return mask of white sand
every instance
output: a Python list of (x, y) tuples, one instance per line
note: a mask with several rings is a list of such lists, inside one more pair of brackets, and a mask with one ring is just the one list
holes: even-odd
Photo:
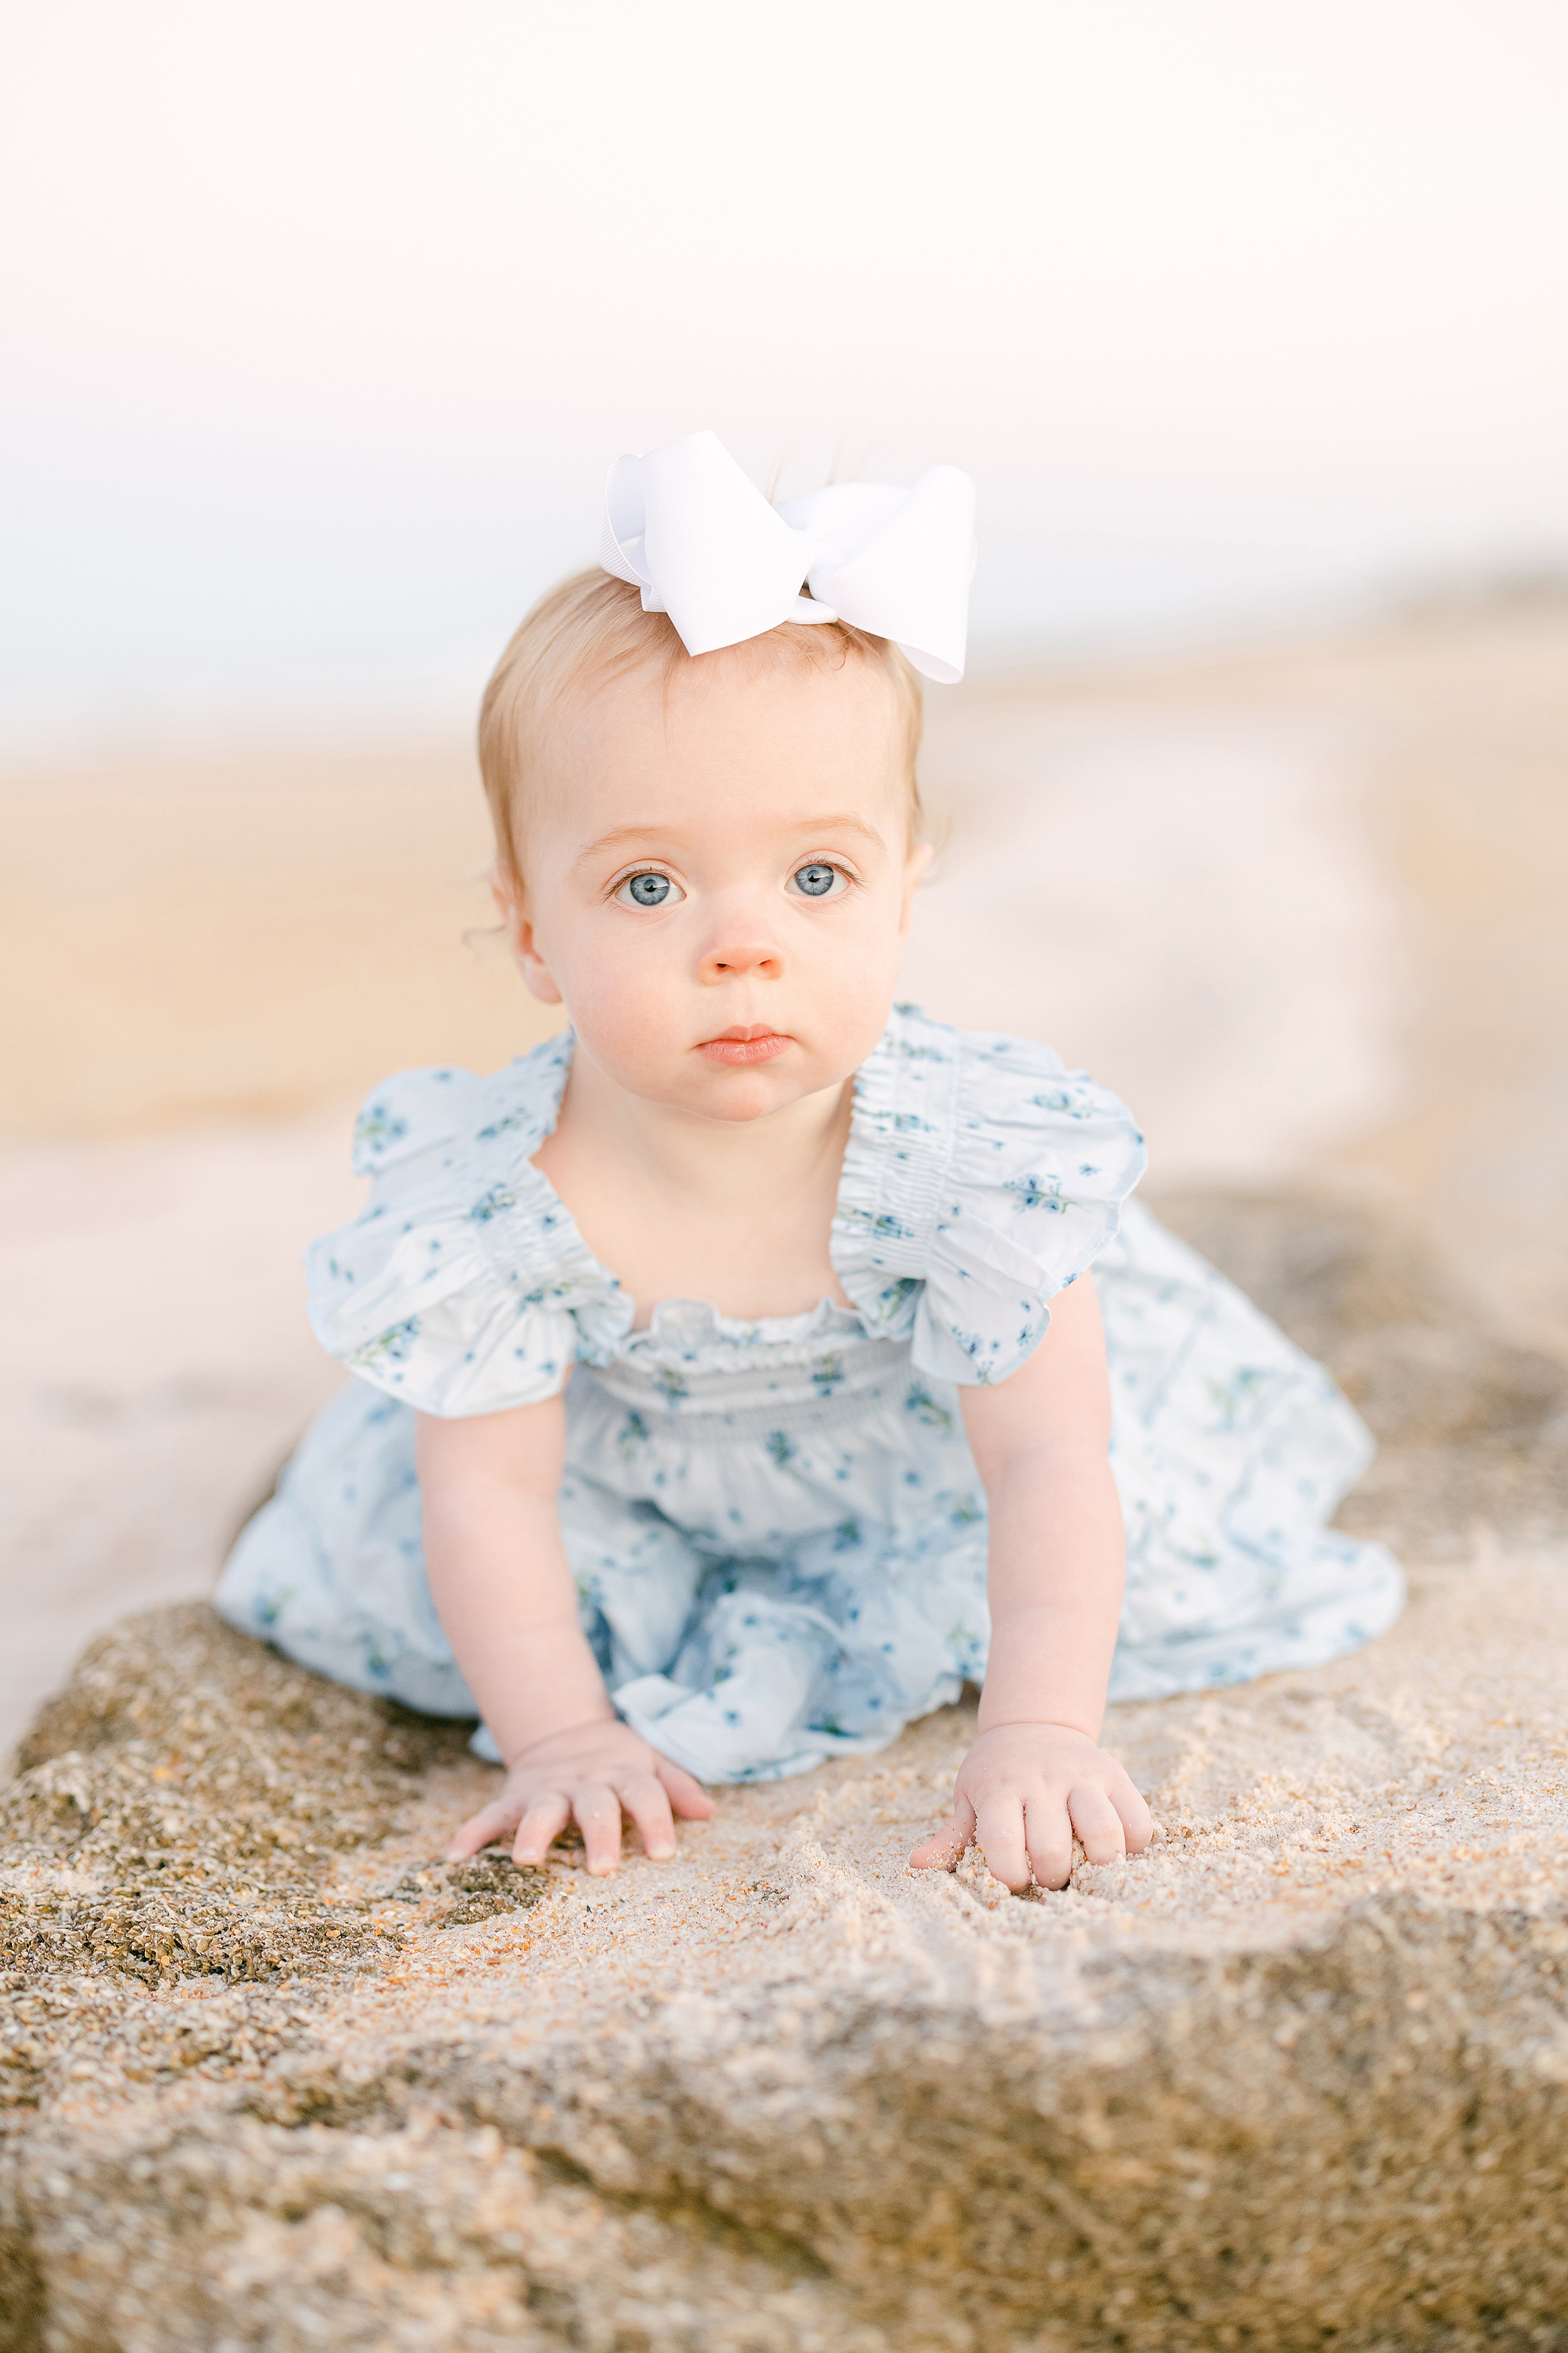
[[(1108, 1952), (1257, 1952), (1300, 1943), (1367, 1897), (1392, 1892), (1438, 1905), (1550, 1911), (1568, 1883), (1568, 1559), (1502, 1551), (1483, 1542), (1468, 1560), (1418, 1573), (1408, 1614), (1384, 1641), (1330, 1667), (1241, 1689), (1113, 1709), (1108, 1736), (1150, 1797), (1159, 1835), (1145, 1858), (1079, 1870), (1063, 1894), (1015, 1900), (973, 1853), (955, 1874), (909, 1873), (908, 1852), (940, 1816), (973, 1727), (968, 1710), (950, 1709), (909, 1730), (892, 1751), (763, 1789), (721, 1791), (713, 1822), (683, 1830), (677, 1861), (654, 1866), (631, 1851), (617, 1879), (588, 1880), (577, 1857), (552, 1864), (557, 1898), (528, 1914), (453, 1935), (386, 1905), (384, 1921), (414, 1931), (398, 1968), (337, 2001), (337, 2030), (373, 2069), (385, 2066), (388, 2035), (448, 2034), (493, 2015), (512, 2049), (578, 2028), (634, 2031), (641, 2000), (680, 1982), (740, 2009), (754, 1988), (757, 2017), (774, 2018), (778, 1995), (814, 2008), (836, 1989), (1024, 2015), (1092, 2000), (1079, 1976)], [(393, 1848), (352, 1858), (342, 1874), (345, 1897), (386, 1886), (401, 1864), (438, 1852), (446, 1822), (484, 1786), (481, 1767), (454, 1770)]]

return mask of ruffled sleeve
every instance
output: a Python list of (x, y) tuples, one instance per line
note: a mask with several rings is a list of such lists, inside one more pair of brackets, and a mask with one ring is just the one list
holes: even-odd
[(445, 1418), (486, 1413), (540, 1400), (560, 1390), (577, 1356), (597, 1361), (612, 1353), (632, 1321), (632, 1306), (614, 1277), (594, 1259), (549, 1182), (529, 1161), (554, 1124), (571, 1053), (570, 1039), (555, 1039), (489, 1077), (446, 1068), (409, 1071), (387, 1081), (367, 1102), (355, 1130), (354, 1170), (372, 1178), (371, 1198), (358, 1220), (312, 1244), (307, 1257), (311, 1323), (323, 1345), (363, 1379), (424, 1411)]
[(1049, 1299), (1087, 1270), (1116, 1232), (1119, 1206), (1144, 1171), (1144, 1142), (1124, 1104), (1081, 1072), (1068, 1071), (1053, 1050), (1021, 1039), (957, 1030), (902, 1006), (858, 1077), (853, 1124), (834, 1229), (833, 1263), (863, 1323), (890, 1337), (910, 1336), (913, 1365), (932, 1377), (972, 1386), (1003, 1380), (1026, 1360), (1049, 1327)]

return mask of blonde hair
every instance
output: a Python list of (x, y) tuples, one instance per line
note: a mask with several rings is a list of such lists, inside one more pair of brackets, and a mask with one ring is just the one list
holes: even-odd
[[(568, 696), (656, 664), (662, 668), (666, 688), (688, 656), (668, 616), (643, 611), (637, 588), (596, 568), (573, 575), (544, 595), (530, 610), (504, 649), (485, 690), (479, 723), (479, 756), (496, 841), (498, 881), (510, 892), (521, 890), (524, 877), (519, 846), (518, 801), (550, 713)], [(910, 839), (920, 833), (921, 809), (915, 767), (924, 718), (919, 677), (896, 645), (841, 621), (807, 626), (784, 624), (735, 650), (818, 669), (857, 660), (877, 667), (891, 689), (900, 728)]]

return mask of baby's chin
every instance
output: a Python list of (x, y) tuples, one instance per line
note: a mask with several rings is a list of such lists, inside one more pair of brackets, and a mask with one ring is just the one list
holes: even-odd
[(767, 1118), (799, 1102), (841, 1085), (849, 1073), (797, 1075), (791, 1084), (773, 1067), (726, 1071), (721, 1083), (710, 1082), (693, 1089), (681, 1106), (692, 1113), (728, 1124), (745, 1124)]
[(815, 1053), (793, 1040), (761, 1058), (734, 1059), (703, 1050), (708, 1040), (674, 1054), (622, 1059), (597, 1053), (594, 1057), (607, 1077), (638, 1099), (693, 1116), (721, 1123), (743, 1124), (764, 1119), (805, 1098), (842, 1085), (858, 1066), (859, 1057), (847, 1060)]

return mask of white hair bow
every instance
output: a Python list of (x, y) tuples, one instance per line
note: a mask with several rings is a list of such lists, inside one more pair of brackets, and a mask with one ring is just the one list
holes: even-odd
[(812, 624), (841, 620), (897, 643), (916, 670), (937, 682), (956, 683), (964, 672), (969, 583), (974, 567), (973, 488), (969, 477), (952, 466), (931, 468), (909, 490), (862, 483), (834, 485), (774, 506), (763, 496), (711, 431), (705, 430), (644, 455), (622, 455), (607, 475), (600, 566), (640, 589), (645, 611), (667, 612), (689, 655), (740, 643), (787, 621)]

